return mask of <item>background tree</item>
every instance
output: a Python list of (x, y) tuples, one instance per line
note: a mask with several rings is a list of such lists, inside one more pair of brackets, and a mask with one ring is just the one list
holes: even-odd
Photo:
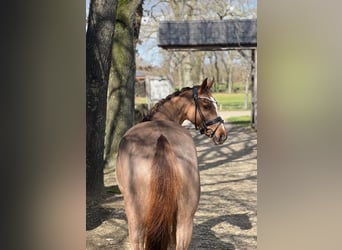
[(135, 93), (134, 89), (135, 83), (136, 66), (135, 61), (135, 49), (138, 39), (142, 14), (142, 0), (119, 0), (118, 3), (113, 47), (112, 51), (113, 57), (110, 72), (108, 89), (107, 106), (106, 136), (105, 141), (105, 164), (111, 167), (114, 163), (119, 143), (125, 132), (134, 125), (134, 101)]
[(104, 186), (103, 181), (103, 171), (104, 163), (103, 158), (105, 129), (108, 81), (110, 65), (111, 65), (111, 50), (113, 43), (113, 38), (115, 27), (115, 16), (117, 4), (117, 0), (92, 0), (90, 4), (86, 37), (86, 130), (86, 184), (87, 196), (90, 194), (98, 194), (102, 191)]

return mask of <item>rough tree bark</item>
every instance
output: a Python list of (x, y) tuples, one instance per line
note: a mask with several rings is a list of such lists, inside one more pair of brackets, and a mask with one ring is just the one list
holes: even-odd
[(86, 38), (86, 126), (87, 130), (86, 135), (86, 183), (87, 195), (93, 195), (100, 194), (104, 188), (103, 179), (103, 172), (104, 162), (103, 158), (106, 114), (107, 94), (109, 71), (111, 63), (111, 50), (113, 43), (113, 38), (115, 27), (115, 16), (117, 4), (117, 0), (92, 0), (90, 5)]
[(134, 89), (135, 83), (136, 66), (135, 61), (135, 46), (138, 39), (142, 14), (142, 0), (119, 0), (118, 2), (116, 22), (113, 48), (112, 52), (114, 56), (113, 57), (110, 73), (107, 100), (107, 118), (106, 127), (105, 150), (105, 164), (110, 167), (114, 165), (115, 158), (119, 143), (125, 132), (134, 125), (134, 101), (135, 93)]

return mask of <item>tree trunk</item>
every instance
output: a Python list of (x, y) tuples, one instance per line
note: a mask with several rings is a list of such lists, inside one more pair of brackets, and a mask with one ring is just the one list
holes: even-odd
[(233, 83), (232, 81), (233, 65), (232, 55), (230, 51), (229, 53), (228, 60), (229, 69), (228, 82), (228, 93), (231, 94), (232, 92)]
[(183, 85), (184, 85), (183, 80), (183, 76), (182, 65), (182, 61), (179, 65), (181, 66), (177, 68), (178, 82), (178, 88), (181, 89), (182, 89)]
[(245, 78), (245, 96), (244, 105), (244, 109), (247, 110), (248, 108), (248, 103), (249, 87), (249, 82), (250, 74), (246, 74), (248, 75)]
[[(249, 87), (250, 79), (252, 82), (253, 74), (253, 62), (251, 62), (251, 59), (250, 60), (247, 58), (247, 54), (249, 58), (251, 58), (251, 53), (250, 54), (249, 51), (244, 54), (245, 55), (244, 57), (246, 64), (247, 68), (246, 72), (242, 74), (242, 75), (245, 80), (245, 94), (244, 109), (247, 110), (248, 108), (248, 101)], [(247, 66), (250, 65), (250, 68)]]
[(193, 83), (196, 84), (200, 84), (201, 81), (203, 81), (203, 79), (201, 75), (203, 60), (203, 53), (201, 52), (196, 53), (198, 54), (193, 54), (193, 66), (192, 75)]
[(214, 50), (213, 54), (214, 62), (215, 71), (216, 75), (215, 73), (215, 78), (216, 84), (214, 84), (214, 88), (213, 88), (214, 90), (212, 91), (216, 92), (218, 91), (218, 87), (220, 82), (220, 73), (218, 65), (218, 57), (216, 52)]
[(103, 175), (103, 171), (104, 163), (103, 159), (106, 115), (107, 91), (110, 65), (111, 63), (111, 50), (113, 43), (113, 36), (115, 28), (115, 16), (117, 4), (117, 0), (92, 0), (90, 5), (86, 38), (86, 130), (86, 188), (87, 194), (98, 194), (102, 191), (104, 186)]
[(251, 81), (252, 85), (251, 88), (252, 92), (251, 95), (252, 99), (251, 118), (251, 126), (255, 129), (257, 129), (257, 65), (257, 53), (256, 49), (253, 49), (252, 52), (251, 61), (252, 59)]
[(184, 59), (182, 64), (183, 74), (183, 84), (185, 84), (185, 86), (191, 86), (193, 85), (192, 76), (191, 71), (192, 73), (192, 68), (191, 57), (189, 53), (186, 53), (186, 55)]
[(106, 166), (113, 166), (120, 141), (126, 131), (134, 125), (134, 120), (135, 76), (136, 72), (135, 55), (135, 47), (139, 32), (140, 23), (142, 15), (142, 0), (135, 0), (129, 1), (123, 0), (119, 0), (117, 10), (117, 14), (115, 30), (113, 50), (112, 49), (113, 58), (110, 73), (108, 90), (106, 134), (105, 143), (105, 162)]

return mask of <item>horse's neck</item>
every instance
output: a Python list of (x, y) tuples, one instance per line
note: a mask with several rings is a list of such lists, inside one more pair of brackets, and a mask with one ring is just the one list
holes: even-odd
[(186, 99), (183, 98), (185, 97), (177, 96), (162, 104), (158, 109), (153, 115), (152, 120), (169, 120), (177, 123), (182, 124), (183, 122), (186, 118)]

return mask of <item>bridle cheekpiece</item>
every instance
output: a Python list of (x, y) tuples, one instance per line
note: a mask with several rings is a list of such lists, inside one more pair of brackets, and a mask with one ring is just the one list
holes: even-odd
[[(205, 118), (200, 108), (198, 100), (202, 98), (198, 96), (197, 90), (198, 86), (194, 86), (193, 89), (193, 96), (195, 103), (196, 108), (195, 111), (195, 126), (196, 130), (200, 129), (200, 133), (203, 134), (210, 130), (212, 130), (212, 131), (209, 136), (211, 138), (213, 137), (220, 124), (222, 124), (224, 123), (223, 119), (219, 116), (216, 118), (210, 121), (206, 122)], [(203, 127), (199, 129), (196, 123), (197, 110), (198, 110), (200, 115), (202, 126)], [(214, 130), (213, 130), (207, 127), (217, 123), (219, 123), (218, 124)], [(215, 101), (209, 100), (213, 102)]]

